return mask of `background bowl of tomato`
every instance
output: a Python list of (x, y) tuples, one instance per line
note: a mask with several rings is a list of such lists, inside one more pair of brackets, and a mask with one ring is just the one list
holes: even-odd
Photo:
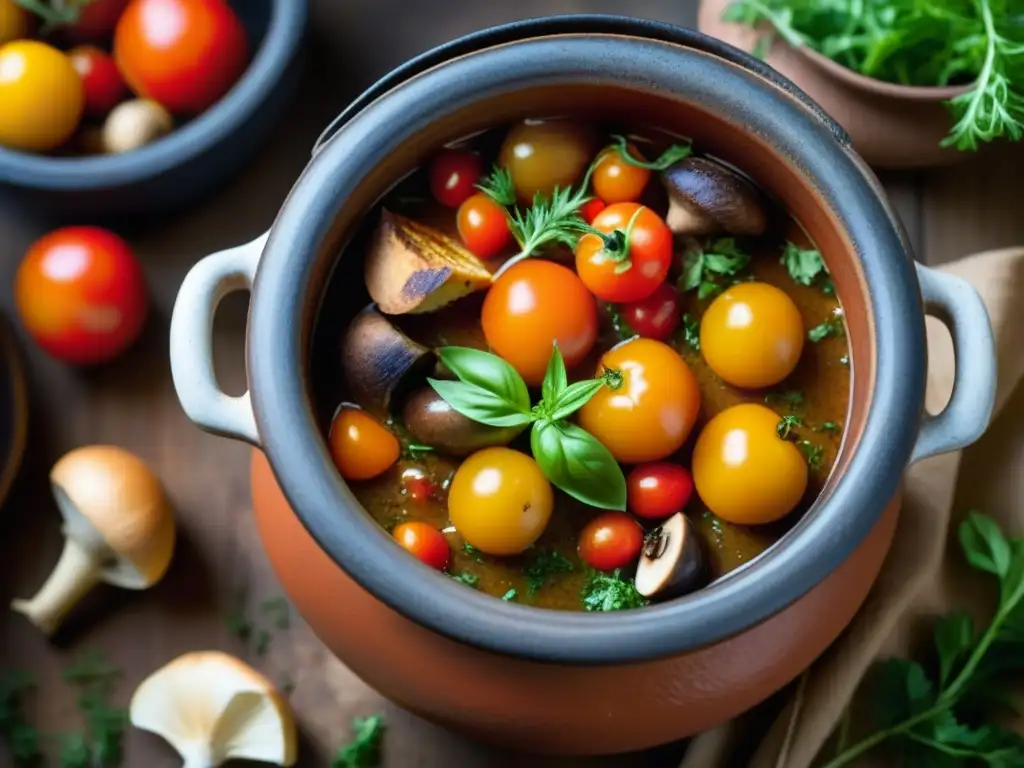
[[(37, 207), (58, 218), (110, 219), (164, 213), (193, 203), (238, 171), (268, 136), (296, 91), (308, 11), (306, 0), (98, 0), (88, 6), (74, 26), (53, 33), (42, 41), (21, 39), (40, 27), (34, 18), (26, 25), (9, 20), (0, 31), (0, 52), (12, 45), (27, 74), (4, 85), (0, 99), (18, 103), (19, 109), (0, 114), (0, 201)], [(155, 139), (137, 148), (112, 154), (95, 152), (103, 126), (83, 128), (107, 111), (128, 107), (127, 96), (159, 102), (173, 118), (173, 126), (154, 124), (164, 118), (147, 110), (123, 116), (127, 134), (149, 131)], [(161, 49), (159, 37), (178, 22), (182, 31), (171, 50)]]

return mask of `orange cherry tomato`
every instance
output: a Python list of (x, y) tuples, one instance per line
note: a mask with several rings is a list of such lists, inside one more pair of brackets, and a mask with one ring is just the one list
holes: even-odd
[(470, 196), (459, 206), (457, 214), (457, 226), (460, 237), (468, 249), (479, 258), (489, 259), (499, 254), (512, 240), (505, 209), (485, 193), (478, 193)]
[(803, 455), (793, 442), (781, 439), (776, 432), (779, 416), (761, 404), (747, 403), (728, 408), (717, 415), (702, 430), (695, 444), (692, 462), (692, 473), (697, 493), (710, 510), (728, 522), (740, 525), (753, 525), (773, 522), (787, 515), (800, 501), (807, 489), (808, 467)]
[(114, 40), (114, 56), (129, 85), (138, 96), (155, 100), (173, 113), (191, 115), (202, 112), (227, 93), (244, 71), (248, 58), (248, 47), (244, 28), (236, 14), (224, 0), (133, 0), (117, 23)]
[(359, 408), (351, 406), (342, 406), (334, 417), (330, 431), (329, 440), (332, 457), (342, 477), (348, 480), (366, 480), (378, 476), (395, 464), (400, 455), (400, 446), (396, 437), (377, 419)]
[(634, 302), (647, 298), (665, 281), (672, 261), (673, 249), (672, 233), (660, 216), (650, 209), (635, 203), (618, 203), (609, 206), (596, 216), (592, 223), (594, 228), (611, 236), (607, 239), (592, 233), (585, 234), (579, 241), (576, 251), (576, 268), (581, 280), (599, 299), (609, 302)]
[(592, 568), (603, 571), (609, 571), (628, 566), (638, 561), (643, 544), (644, 534), (642, 529), (633, 517), (625, 513), (612, 511), (602, 514), (594, 518), (584, 527), (579, 536), (578, 553), (581, 559)]
[(53, 150), (65, 143), (77, 128), (84, 109), (85, 99), (82, 81), (66, 54), (51, 46), (34, 40), (17, 40), (0, 46), (0, 145), (19, 150), (42, 152)]
[(491, 349), (515, 368), (529, 385), (539, 385), (543, 380), (552, 352), (552, 346), (556, 342), (567, 366), (572, 367), (583, 360), (596, 342), (598, 330), (597, 307), (594, 298), (575, 274), (567, 268), (549, 261), (530, 259), (514, 265), (498, 278), (490, 288), (484, 302), (481, 315), (483, 331)]
[[(651, 171), (630, 163), (625, 159), (621, 150), (613, 146), (602, 151), (591, 178), (593, 188), (597, 195), (606, 203), (635, 202), (641, 197), (650, 179)], [(630, 156), (638, 160), (643, 160), (642, 155), (633, 143), (627, 143), (627, 150)]]
[(112, 57), (94, 46), (81, 46), (67, 52), (72, 64), (82, 79), (85, 96), (85, 113), (92, 117), (103, 118), (127, 95), (127, 87)]
[(450, 548), (442, 533), (432, 526), (423, 522), (408, 522), (396, 526), (393, 532), (393, 537), (401, 546), (427, 565), (438, 570), (444, 570), (448, 565), (450, 554)]
[(747, 282), (730, 287), (713, 301), (701, 319), (700, 344), (703, 357), (715, 373), (728, 383), (738, 387), (759, 388), (773, 386), (789, 376), (798, 364), (803, 349), (805, 334), (801, 314), (792, 299), (783, 291), (767, 283)]
[(686, 440), (697, 418), (700, 406), (700, 393), (694, 374), (676, 351), (664, 343), (650, 339), (639, 338), (612, 349), (601, 358), (597, 375), (604, 375), (608, 370), (621, 372), (622, 382), (617, 388), (603, 387), (579, 412), (579, 425), (604, 444), (619, 462), (635, 464), (663, 459), (678, 450)]

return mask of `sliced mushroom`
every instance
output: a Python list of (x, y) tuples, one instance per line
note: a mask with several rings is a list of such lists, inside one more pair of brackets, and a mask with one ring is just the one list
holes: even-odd
[(430, 349), (411, 340), (372, 305), (362, 310), (351, 322), (342, 341), (341, 352), (342, 371), (351, 397), (360, 405), (370, 411), (384, 412), (388, 407), (393, 394), (406, 375), (414, 368), (427, 371), (433, 362), (433, 355)]
[(707, 235), (724, 233), (731, 235), (762, 235), (767, 227), (767, 216), (763, 202), (756, 188), (740, 175), (726, 166), (706, 158), (689, 157), (674, 164), (661, 173), (661, 179), (669, 197), (669, 209), (665, 220), (672, 231), (680, 235)]
[(488, 426), (474, 421), (458, 412), (429, 386), (413, 392), (406, 401), (403, 412), (403, 420), (406, 428), (419, 442), (433, 447), (443, 453), (459, 457), (466, 456), (482, 448), (508, 444), (524, 430), (523, 426), (505, 428)]
[(647, 534), (635, 576), (635, 587), (640, 594), (647, 598), (667, 599), (691, 592), (701, 583), (704, 572), (704, 556), (696, 529), (685, 515), (680, 512), (667, 519), (662, 525)]

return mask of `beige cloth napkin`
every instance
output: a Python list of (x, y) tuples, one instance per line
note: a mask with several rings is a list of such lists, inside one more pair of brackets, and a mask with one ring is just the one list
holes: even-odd
[[(907, 470), (904, 504), (892, 548), (872, 592), (848, 629), (788, 692), (781, 711), (751, 758), (734, 752), (746, 725), (743, 717), (695, 738), (680, 768), (807, 768), (813, 765), (837, 726), (865, 673), (875, 660), (889, 656), (910, 656), (911, 641), (930, 629), (926, 618), (956, 607), (974, 613), (979, 621), (990, 619), (994, 596), (994, 582), (966, 567), (956, 536), (956, 527), (969, 509), (978, 509), (998, 520), (1006, 534), (1024, 537), (1024, 324), (1014, 309), (1024, 292), (1024, 247), (977, 254), (942, 267), (941, 271), (967, 279), (978, 289), (991, 315), (997, 343), (999, 380), (994, 418), (984, 438), (966, 450), (922, 461)], [(948, 334), (938, 321), (928, 318), (929, 377), (926, 403), (929, 411), (939, 410), (949, 397), (954, 373), (954, 357)], [(868, 755), (858, 766), (883, 765), (880, 757)]]

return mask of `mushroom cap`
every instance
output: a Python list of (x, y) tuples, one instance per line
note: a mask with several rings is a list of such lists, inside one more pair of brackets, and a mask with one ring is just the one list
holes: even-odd
[(681, 512), (677, 512), (648, 534), (645, 540), (635, 577), (635, 587), (642, 596), (649, 598), (667, 599), (685, 594), (698, 586), (704, 572), (704, 558), (698, 535), (692, 522)]
[(416, 440), (451, 456), (463, 457), (483, 448), (508, 444), (524, 431), (525, 425), (510, 427), (493, 427), (472, 420), (457, 411), (429, 385), (409, 394), (402, 411), (404, 425)]
[(69, 452), (54, 465), (50, 473), (51, 485), (65, 524), (65, 533), (93, 549), (107, 548), (117, 559), (103, 571), (102, 580), (117, 586), (130, 589), (145, 589), (159, 580), (169, 567), (175, 544), (175, 525), (172, 512), (160, 482), (146, 464), (132, 453), (113, 446), (85, 446)]
[(767, 228), (767, 215), (759, 191), (739, 173), (720, 163), (702, 157), (688, 157), (672, 165), (660, 175), (670, 201), (670, 208), (665, 221), (675, 234), (707, 235), (725, 233), (732, 235), (762, 235)]

